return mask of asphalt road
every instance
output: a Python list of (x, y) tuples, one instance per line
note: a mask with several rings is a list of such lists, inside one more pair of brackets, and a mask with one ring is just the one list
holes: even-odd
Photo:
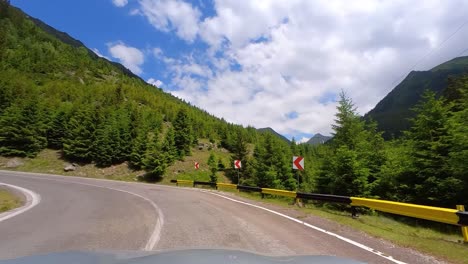
[(270, 207), (246, 200), (218, 192), (139, 183), (131, 183), (73, 177), (0, 171), (0, 182), (22, 187), (32, 191), (40, 196), (40, 202), (30, 209), (18, 215), (2, 221), (0, 216), (0, 259), (5, 259), (35, 254), (73, 250), (164, 250), (196, 248), (218, 248), (239, 249), (267, 255), (329, 255), (340, 256), (371, 263), (441, 263), (433, 258), (408, 249), (398, 247), (387, 242), (364, 235), (317, 218), (302, 218), (298, 221), (294, 211)]

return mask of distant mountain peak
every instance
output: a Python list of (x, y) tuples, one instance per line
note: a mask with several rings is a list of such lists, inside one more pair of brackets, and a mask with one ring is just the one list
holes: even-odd
[(289, 143), (290, 143), (289, 139), (288, 139), (282, 135), (280, 134), (270, 127), (267, 127), (263, 128), (259, 128), (256, 130), (262, 133), (270, 133)]
[(306, 144), (315, 145), (323, 144), (332, 138), (331, 136), (325, 136), (319, 133), (317, 133), (310, 139), (306, 142)]

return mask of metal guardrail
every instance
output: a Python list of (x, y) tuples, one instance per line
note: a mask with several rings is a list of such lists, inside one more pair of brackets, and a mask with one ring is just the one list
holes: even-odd
[(217, 183), (217, 187), (219, 188), (221, 187), (226, 188), (230, 188), (237, 189), (237, 185), (233, 184), (225, 183)]
[(213, 187), (213, 188), (217, 188), (217, 183), (210, 182), (198, 181), (193, 181), (193, 185), (194, 187), (198, 185), (203, 185)]
[(292, 191), (280, 190), (277, 189), (261, 188), (261, 192), (264, 194), (269, 194), (288, 197), (294, 198), (297, 198), (296, 192)]
[(354, 207), (360, 206), (369, 208), (384, 212), (439, 222), (449, 224), (463, 226), (468, 226), (468, 211), (446, 208), (419, 205), (382, 200), (354, 197), (343, 196), (324, 194), (305, 193), (275, 189), (246, 186), (223, 183), (218, 183), (184, 180), (171, 180), (172, 183), (181, 184), (193, 184), (194, 188), (197, 185), (207, 185), (216, 188), (222, 187), (227, 188), (236, 188), (239, 190), (254, 192), (258, 192), (263, 194), (267, 194), (288, 197), (298, 199), (304, 199), (328, 202), (348, 204)]
[(297, 198), (304, 199), (321, 201), (339, 203), (349, 204), (352, 202), (351, 201), (350, 197), (333, 195), (324, 194), (304, 193), (298, 192), (297, 194)]
[(352, 206), (362, 206), (374, 209), (380, 211), (385, 212), (422, 219), (445, 223), (458, 225), (460, 220), (457, 214), (458, 210), (454, 209), (435, 207), (404, 203), (381, 200), (354, 197), (350, 197), (352, 202), (351, 203)]

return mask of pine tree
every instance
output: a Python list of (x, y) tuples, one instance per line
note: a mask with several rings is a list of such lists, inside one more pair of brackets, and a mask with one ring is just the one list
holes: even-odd
[(95, 124), (94, 113), (88, 105), (74, 112), (67, 125), (67, 132), (65, 138), (63, 138), (63, 151), (66, 157), (70, 159), (88, 162), (92, 160), (93, 156), (93, 150), (95, 135)]
[(449, 118), (448, 108), (444, 103), (443, 99), (436, 99), (435, 93), (426, 90), (421, 101), (414, 109), (417, 115), (411, 120), (412, 126), (410, 130), (405, 132), (405, 136), (409, 141), (411, 148), (410, 152), (412, 163), (410, 170), (413, 176), (400, 178), (400, 182), (405, 183), (411, 191), (412, 200), (417, 203), (432, 205), (454, 205), (454, 199), (459, 191), (460, 186), (462, 186), (460, 181), (450, 175), (448, 161), (450, 148), (449, 135), (447, 125)]
[(157, 141), (157, 136), (154, 134), (150, 134), (148, 145), (143, 162), (144, 168), (147, 172), (146, 179), (151, 182), (157, 181), (162, 178), (165, 173), (167, 167), (166, 158), (165, 154), (161, 151), (160, 146)]
[(68, 121), (68, 117), (67, 113), (63, 110), (59, 110), (54, 116), (52, 120), (51, 124), (47, 131), (47, 135), (48, 147), (54, 149), (62, 149), (62, 141), (65, 136), (66, 132), (66, 125)]
[(317, 181), (317, 186), (319, 192), (341, 195), (351, 195), (355, 196), (368, 195), (371, 187), (368, 183), (370, 173), (367, 167), (369, 152), (374, 150), (366, 146), (369, 136), (369, 132), (365, 130), (364, 122), (360, 118), (352, 101), (343, 91), (341, 94), (336, 116), (335, 123), (332, 127), (334, 131), (331, 145), (333, 150), (333, 156), (323, 162)]
[(167, 163), (170, 164), (177, 159), (177, 149), (175, 145), (174, 134), (174, 129), (171, 127), (169, 127), (166, 133), (164, 141), (162, 145), (162, 152), (166, 154), (165, 155), (167, 159)]
[(219, 171), (223, 171), (226, 167), (221, 157), (218, 159), (218, 164), (217, 166)]
[(186, 155), (190, 155), (191, 151), (190, 148), (193, 142), (192, 130), (189, 118), (185, 109), (181, 109), (177, 114), (176, 118), (173, 125), (174, 127), (174, 137), (175, 145), (177, 149), (179, 158), (183, 158)]
[(15, 104), (7, 108), (0, 117), (0, 155), (11, 156), (24, 156), (33, 157), (46, 146), (47, 142), (45, 135), (45, 131), (44, 118), (41, 113), (37, 100), (32, 99), (24, 101), (22, 105)]
[(218, 170), (218, 165), (216, 162), (216, 158), (213, 152), (211, 152), (209, 158), (208, 157), (207, 163), (210, 169), (210, 181), (214, 183), (218, 182), (217, 181), (217, 177), (216, 173)]
[(137, 133), (136, 137), (132, 140), (132, 149), (131, 153), (129, 157), (130, 161), (130, 166), (135, 169), (140, 169), (144, 167), (144, 159), (147, 148), (147, 139), (148, 139), (147, 135), (148, 131), (144, 128), (140, 128)]
[(98, 166), (106, 167), (111, 165), (119, 160), (121, 146), (119, 130), (116, 123), (116, 120), (112, 116), (105, 119), (97, 128), (95, 134), (95, 138), (93, 152), (93, 159)]

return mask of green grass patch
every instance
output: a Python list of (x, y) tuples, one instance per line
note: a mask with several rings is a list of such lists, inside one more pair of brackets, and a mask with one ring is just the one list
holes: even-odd
[(78, 165), (75, 171), (64, 172), (64, 168), (69, 162), (62, 158), (60, 151), (48, 149), (45, 149), (39, 153), (35, 158), (14, 158), (22, 164), (14, 168), (8, 168), (8, 163), (12, 158), (0, 157), (0, 169), (14, 170), (17, 171), (31, 172), (53, 174), (68, 176), (76, 176), (85, 177), (106, 179), (128, 181), (135, 181), (136, 176), (144, 174), (144, 171), (137, 171), (130, 169), (126, 163), (118, 164), (103, 168), (96, 167), (94, 164), (76, 164)]
[[(163, 179), (161, 183), (168, 183), (174, 179), (189, 180), (206, 181), (210, 181), (210, 174), (209, 167), (207, 163), (209, 156), (212, 151), (216, 157), (216, 161), (221, 158), (222, 162), (226, 167), (230, 167), (230, 153), (226, 150), (222, 148), (213, 147), (213, 148), (206, 147), (209, 143), (209, 141), (205, 139), (200, 139), (198, 143), (206, 145), (201, 149), (197, 147), (192, 148), (192, 152), (190, 156), (185, 157), (183, 161), (177, 160), (173, 165), (169, 166)], [(230, 182), (226, 177), (224, 171), (218, 171), (217, 174), (218, 178), (218, 182)], [(195, 169), (195, 162), (199, 162), (200, 166), (199, 170)]]
[(0, 189), (0, 213), (11, 210), (20, 206), (21, 206), (22, 203), (19, 197), (16, 196), (10, 192), (4, 189)]

